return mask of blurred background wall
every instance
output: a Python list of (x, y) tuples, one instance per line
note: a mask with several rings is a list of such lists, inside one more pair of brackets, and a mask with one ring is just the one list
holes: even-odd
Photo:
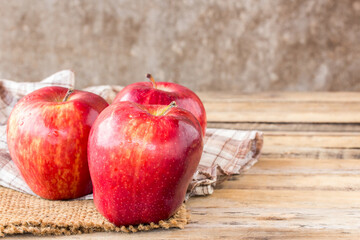
[(215, 90), (244, 92), (275, 91), (291, 90), (296, 91), (360, 91), (360, 0), (265, 0), (261, 1), (251, 0), (175, 0), (171, 1), (157, 0), (106, 0), (102, 1), (92, 0), (85, 1), (37, 0), (0, 0), (0, 78), (22, 81), (38, 81), (59, 70), (70, 68), (77, 73), (77, 88), (98, 84), (127, 84), (137, 81), (146, 81), (145, 74), (149, 72), (159, 81), (171, 81), (183, 84), (195, 90)]

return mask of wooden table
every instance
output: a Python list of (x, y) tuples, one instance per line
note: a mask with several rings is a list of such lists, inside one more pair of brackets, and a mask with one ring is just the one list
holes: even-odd
[[(219, 239), (335, 239), (360, 239), (360, 93), (267, 93), (246, 95), (217, 93), (199, 93), (207, 108), (209, 127), (219, 127), (241, 129), (259, 129), (265, 132), (263, 153), (258, 163), (243, 175), (233, 177), (228, 181), (219, 186), (212, 196), (204, 197), (197, 197), (189, 200), (188, 207), (190, 209), (192, 222), (182, 230), (164, 230), (132, 234), (100, 233), (60, 237), (60, 239)], [(34, 238), (29, 236), (23, 237), (16, 236), (16, 239)], [(53, 237), (44, 237), (40, 239), (53, 239)]]

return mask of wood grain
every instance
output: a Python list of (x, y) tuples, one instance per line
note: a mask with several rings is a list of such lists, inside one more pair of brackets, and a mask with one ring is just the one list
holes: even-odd
[(357, 93), (275, 93), (253, 94), (244, 94), (240, 95), (217, 93), (200, 93), (206, 109), (209, 122), (228, 122), (233, 123), (244, 122), (289, 123), (332, 123), (351, 124), (360, 123), (360, 110), (359, 97)]
[(360, 97), (359, 93), (355, 92), (274, 92), (252, 93), (241, 93), (213, 92), (197, 92), (198, 96), (200, 97), (203, 102), (207, 102), (211, 101), (215, 102), (219, 102), (223, 101), (228, 103), (245, 101), (252, 102), (265, 102), (269, 101), (286, 102), (346, 102), (344, 103), (360, 102)]
[[(136, 239), (360, 239), (360, 93), (341, 93), (271, 93), (249, 94), (200, 93), (208, 112), (209, 126), (239, 129), (254, 129), (259, 128), (265, 131), (263, 154), (259, 162), (243, 175), (231, 177), (217, 188), (212, 196), (191, 198), (188, 203), (193, 221), (183, 230), (155, 231), (146, 233), (128, 234), (105, 233), (89, 234), (80, 236), (58, 237), (62, 239)], [(26, 239), (32, 236), (17, 236), (16, 239)], [(44, 237), (41, 239), (53, 239), (53, 237)]]
[(213, 128), (237, 129), (248, 130), (273, 131), (293, 131), (308, 132), (306, 131), (315, 132), (360, 132), (360, 123), (308, 123), (286, 122), (208, 122), (208, 127)]

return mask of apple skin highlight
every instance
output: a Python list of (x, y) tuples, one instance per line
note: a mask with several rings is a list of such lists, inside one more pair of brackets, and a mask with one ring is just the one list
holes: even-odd
[(200, 99), (194, 92), (187, 88), (178, 84), (169, 82), (155, 82), (149, 73), (147, 78), (151, 79), (151, 82), (140, 82), (131, 84), (123, 88), (117, 95), (113, 102), (113, 103), (123, 101), (129, 101), (137, 103), (144, 105), (152, 104), (167, 105), (171, 103), (172, 101), (176, 101), (177, 106), (186, 110), (192, 113), (196, 118), (199, 122), (202, 128), (203, 136), (205, 136), (206, 127), (207, 123), (205, 109)]
[(108, 106), (107, 102), (99, 96), (92, 93), (74, 90), (66, 99), (64, 99), (69, 89), (61, 87), (46, 87), (35, 91), (25, 96), (17, 103), (9, 117), (7, 125), (7, 141), (11, 157), (20, 171), (24, 179), (32, 191), (43, 198), (54, 200), (61, 200), (77, 198), (88, 194), (92, 192), (92, 185), (88, 168), (87, 157), (87, 145), (89, 133), (92, 125), (99, 114), (104, 108)]
[(203, 151), (203, 139), (201, 126), (195, 117), (189, 112), (178, 107), (173, 107), (169, 109), (163, 105), (141, 105), (131, 102), (118, 102), (112, 104), (101, 113), (95, 122), (90, 132), (88, 149), (89, 167), (94, 189), (94, 203), (99, 212), (111, 222), (118, 226), (123, 225), (133, 225), (154, 222), (169, 218), (181, 205), (185, 197), (187, 188), (198, 166)]

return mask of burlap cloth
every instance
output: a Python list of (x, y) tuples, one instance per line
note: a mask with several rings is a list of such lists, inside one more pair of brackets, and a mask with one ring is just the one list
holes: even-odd
[(167, 220), (161, 221), (157, 223), (143, 224), (136, 226), (127, 226), (117, 227), (106, 220), (96, 209), (92, 200), (56, 201), (50, 201), (2, 187), (0, 187), (0, 236), (29, 233), (40, 235), (46, 235), (50, 234), (59, 235), (66, 234), (64, 235), (108, 231), (123, 232), (130, 233), (128, 232), (147, 231), (153, 229), (162, 228), (166, 229), (173, 228), (183, 228), (190, 218), (184, 204), (180, 208), (177, 213)]
[[(160, 228), (183, 228), (189, 221), (189, 216), (184, 203), (171, 218), (157, 223), (143, 224), (136, 226), (126, 226), (116, 227), (105, 219), (96, 209), (92, 200), (92, 194), (72, 201), (51, 201), (42, 199), (36, 196), (26, 184), (14, 163), (10, 158), (6, 142), (6, 121), (13, 107), (21, 97), (39, 88), (54, 85), (73, 88), (75, 81), (73, 72), (66, 70), (57, 73), (40, 82), (32, 83), (22, 83), (6, 80), (0, 80), (0, 187), (0, 208), (0, 236), (28, 233), (43, 235), (49, 234), (62, 235), (96, 232), (103, 231), (130, 232), (145, 231)], [(263, 143), (262, 133), (257, 131), (244, 131), (221, 129), (207, 129), (204, 141), (204, 149), (198, 168), (188, 189), (186, 199), (195, 195), (207, 195), (212, 194), (216, 184), (234, 174), (239, 174), (253, 165), (258, 160)], [(110, 104), (122, 86), (95, 86), (85, 89), (104, 97)]]

